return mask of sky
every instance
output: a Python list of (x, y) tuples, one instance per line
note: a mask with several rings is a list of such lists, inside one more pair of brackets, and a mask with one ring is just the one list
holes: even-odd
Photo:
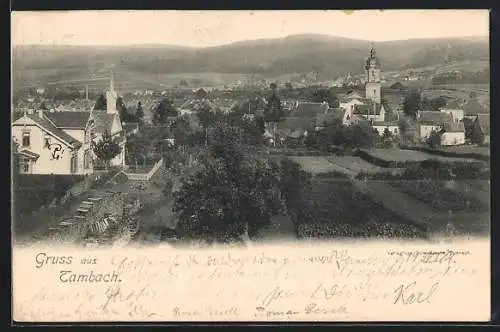
[(481, 36), (489, 36), (489, 12), (485, 10), (365, 10), (348, 13), (341, 11), (211, 11), (166, 11), (162, 10), (140, 11), (109, 11), (79, 11), (13, 12), (11, 22), (11, 44), (105, 45), (164, 44), (203, 47), (220, 45), (249, 39), (278, 38), (298, 34), (320, 34), (373, 41), (385, 41), (406, 39)]

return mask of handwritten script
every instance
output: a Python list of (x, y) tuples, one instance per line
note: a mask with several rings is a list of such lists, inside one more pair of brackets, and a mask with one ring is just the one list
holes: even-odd
[(407, 321), (489, 320), (489, 244), (485, 243), (466, 243), (455, 248), (446, 248), (436, 245), (417, 246), (383, 245), (323, 245), (304, 247), (286, 245), (246, 249), (180, 250), (168, 246), (136, 249), (120, 248), (86, 251), (68, 248), (15, 248), (13, 270), (14, 319), (21, 321), (278, 321)]

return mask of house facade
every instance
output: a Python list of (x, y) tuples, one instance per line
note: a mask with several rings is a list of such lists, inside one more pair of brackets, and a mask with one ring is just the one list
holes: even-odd
[(399, 126), (397, 121), (388, 122), (384, 121), (380, 121), (382, 122), (373, 122), (372, 127), (377, 131), (380, 136), (383, 136), (385, 130), (387, 129), (393, 135), (399, 135)]
[(91, 142), (89, 116), (89, 112), (85, 119), (85, 114), (79, 114), (80, 124), (70, 129), (63, 129), (58, 127), (56, 123), (43, 111), (41, 110), (31, 114), (25, 114), (24, 116), (12, 123), (12, 137), (18, 146), (19, 169), (20, 173), (29, 174), (44, 174), (79, 175), (88, 174), (93, 172), (93, 165), (91, 155)]
[(461, 145), (465, 144), (465, 128), (463, 122), (452, 122), (448, 123), (445, 123), (443, 127), (443, 132), (441, 141), (441, 145), (446, 146), (452, 146)]
[(112, 100), (117, 93), (108, 93), (108, 110), (76, 111), (46, 111), (42, 110), (34, 111), (27, 111), (23, 116), (12, 123), (11, 128), (11, 135), (18, 148), (17, 157), (19, 161), (20, 173), (33, 174), (83, 175), (93, 173), (96, 157), (92, 150), (92, 142), (98, 141), (107, 130), (122, 148), (120, 154), (113, 159), (110, 164), (116, 166), (125, 165), (125, 147), (126, 139), (120, 118), (116, 108), (116, 99)]
[(453, 122), (462, 122), (464, 118), (464, 110), (460, 109), (455, 109), (441, 108), (440, 111), (441, 112), (447, 113), (452, 115), (452, 118)]

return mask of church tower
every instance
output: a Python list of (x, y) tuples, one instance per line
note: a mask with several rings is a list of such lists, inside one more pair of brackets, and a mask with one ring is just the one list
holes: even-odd
[(365, 76), (366, 80), (365, 89), (365, 96), (369, 99), (378, 104), (382, 103), (381, 102), (381, 93), (380, 64), (378, 59), (376, 55), (373, 45), (370, 50), (369, 56), (366, 61), (365, 66)]
[(114, 79), (113, 74), (111, 71), (110, 78), (110, 85), (106, 93), (107, 109), (107, 113), (112, 114), (117, 113), (116, 103), (117, 101), (117, 93), (114, 88)]

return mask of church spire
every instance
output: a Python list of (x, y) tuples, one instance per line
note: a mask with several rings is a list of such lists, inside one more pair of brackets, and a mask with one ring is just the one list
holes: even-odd
[(369, 53), (370, 55), (370, 59), (376, 59), (376, 54), (375, 47), (373, 42), (371, 42), (370, 45), (370, 49)]
[(114, 87), (114, 77), (113, 72), (114, 71), (110, 70), (110, 88), (109, 86), (110, 91), (114, 91), (115, 90)]

